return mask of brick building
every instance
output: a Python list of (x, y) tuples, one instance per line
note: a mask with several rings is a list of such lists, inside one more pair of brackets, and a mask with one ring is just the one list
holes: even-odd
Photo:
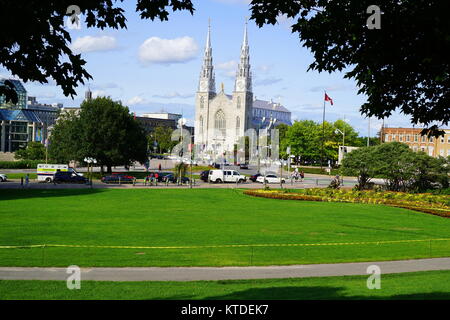
[(395, 141), (407, 144), (413, 151), (421, 151), (425, 152), (429, 155), (435, 157), (441, 156), (444, 157), (450, 156), (450, 129), (444, 129), (445, 135), (437, 138), (424, 136), (420, 134), (423, 128), (393, 128), (383, 127), (381, 130), (381, 138), (382, 142), (391, 142)]

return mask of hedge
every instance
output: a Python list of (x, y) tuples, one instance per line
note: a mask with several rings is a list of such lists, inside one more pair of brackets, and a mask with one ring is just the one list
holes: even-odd
[(45, 160), (22, 160), (18, 161), (0, 161), (0, 169), (37, 169), (37, 165), (41, 163), (45, 163)]

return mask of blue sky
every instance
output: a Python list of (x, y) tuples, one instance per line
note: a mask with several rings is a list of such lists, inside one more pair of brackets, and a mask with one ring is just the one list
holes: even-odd
[[(196, 10), (193, 16), (186, 12), (170, 14), (168, 22), (141, 20), (134, 10), (135, 1), (126, 1), (121, 5), (126, 11), (128, 30), (112, 30), (88, 29), (82, 24), (80, 30), (71, 30), (73, 51), (81, 52), (87, 63), (87, 70), (93, 77), (89, 85), (95, 95), (106, 95), (121, 101), (138, 114), (163, 110), (180, 113), (191, 120), (194, 115), (194, 102), (205, 43), (208, 21), (211, 17), (213, 57), (215, 68), (217, 89), (224, 83), (225, 91), (229, 93), (233, 90), (233, 76), (236, 71), (243, 35), (245, 17), (249, 16), (248, 0), (193, 0)], [(278, 25), (259, 28), (250, 20), (248, 27), (254, 95), (261, 99), (278, 101), (292, 111), (292, 119), (310, 119), (322, 121), (323, 89), (334, 101), (334, 106), (327, 105), (326, 119), (330, 121), (345, 117), (363, 136), (367, 135), (367, 121), (359, 112), (359, 106), (367, 100), (365, 96), (357, 95), (356, 82), (343, 79), (343, 73), (327, 73), (307, 72), (308, 65), (314, 60), (312, 54), (300, 44), (297, 34), (291, 34), (289, 21), (281, 18)], [(66, 106), (78, 106), (82, 100), (87, 87), (77, 87), (78, 96), (73, 100), (63, 96), (61, 89), (52, 84), (46, 85), (27, 83), (26, 87), (30, 95), (36, 95), (39, 101), (47, 103), (62, 102)], [(384, 122), (391, 126), (409, 126), (409, 121), (405, 116), (395, 115)], [(372, 137), (382, 121), (371, 119)], [(7, 72), (1, 68), (0, 74), (7, 76)]]

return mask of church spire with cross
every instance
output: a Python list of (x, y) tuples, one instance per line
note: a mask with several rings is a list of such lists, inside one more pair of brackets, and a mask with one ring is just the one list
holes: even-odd
[(202, 67), (200, 75), (199, 85), (198, 92), (208, 92), (215, 93), (215, 77), (214, 72), (212, 55), (211, 36), (211, 24), (209, 19), (208, 25), (208, 29), (205, 49)]
[(250, 58), (248, 40), (248, 34), (247, 27), (248, 23), (246, 18), (244, 29), (244, 34), (243, 41), (241, 47), (240, 61), (238, 67), (236, 78), (235, 87), (235, 91), (245, 91), (252, 92), (252, 78), (250, 66)]

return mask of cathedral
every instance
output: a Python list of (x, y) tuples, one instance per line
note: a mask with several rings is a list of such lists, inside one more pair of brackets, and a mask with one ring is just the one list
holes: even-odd
[(213, 64), (211, 40), (211, 29), (208, 25), (208, 30), (204, 55), (196, 97), (195, 108), (195, 144), (200, 152), (210, 152), (233, 151), (240, 138), (244, 137), (247, 130), (253, 128), (257, 129), (265, 128), (282, 123), (290, 124), (291, 112), (277, 103), (253, 99), (252, 84), (252, 75), (251, 71), (247, 27), (247, 21), (245, 26), (238, 67), (236, 74), (234, 89), (231, 95), (225, 93), (222, 84), (219, 92), (216, 92), (215, 77)]
[(244, 35), (240, 56), (240, 60), (236, 76), (234, 92), (230, 95), (225, 93), (223, 85), (218, 93), (216, 91), (211, 42), (211, 31), (209, 25), (203, 62), (201, 70), (198, 89), (196, 96), (195, 129), (195, 144), (203, 151), (220, 149), (226, 151), (232, 151), (239, 138), (244, 136), (245, 131), (251, 127), (252, 109), (253, 96), (252, 91), (252, 77), (250, 67), (249, 50), (246, 24), (245, 26)]

